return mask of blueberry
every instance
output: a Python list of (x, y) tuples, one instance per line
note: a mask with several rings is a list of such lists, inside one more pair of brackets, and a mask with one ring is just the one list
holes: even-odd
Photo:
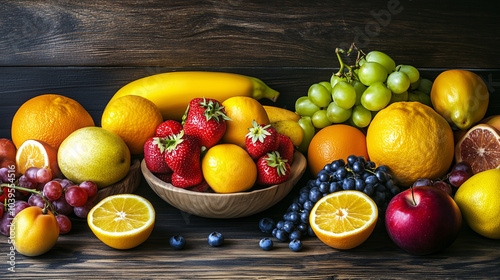
[(306, 234), (308, 229), (308, 224), (306, 223), (302, 223), (297, 226), (297, 230), (301, 232), (302, 234)]
[(289, 211), (299, 211), (300, 209), (300, 207), (298, 203), (292, 203), (289, 208)]
[(304, 211), (300, 213), (300, 221), (303, 223), (309, 223), (309, 211), (304, 210)]
[(276, 236), (275, 236), (279, 241), (284, 242), (288, 241), (289, 240), (289, 236), (287, 232), (286, 232), (282, 229), (278, 229), (276, 232)]
[(307, 234), (312, 237), (316, 236), (316, 235), (311, 226), (309, 225), (308, 227)]
[(288, 233), (291, 233), (294, 229), (295, 227), (293, 222), (289, 221), (285, 221), (283, 226), (283, 230)]
[(302, 235), (300, 231), (299, 230), (295, 230), (291, 232), (289, 236), (290, 241), (291, 240), (295, 240), (294, 239), (300, 240)]
[(325, 172), (327, 171), (320, 171), (318, 175), (318, 180), (319, 178), (320, 182), (326, 182), (328, 181), (330, 176)]
[(299, 200), (297, 201), (301, 204), (302, 204), (309, 199), (309, 191), (306, 193), (300, 193)]
[[(314, 203), (318, 201), (321, 197), (322, 193), (320, 192), (319, 188), (315, 187), (313, 188), (312, 188), (309, 194), (309, 200)], [(309, 208), (308, 210), (310, 210)]]
[(181, 236), (179, 235), (175, 235), (171, 237), (169, 241), (171, 247), (174, 249), (178, 250), (183, 249), (186, 243), (185, 239)]
[(259, 223), (259, 227), (262, 232), (265, 233), (271, 233), (272, 231), (276, 226), (276, 224), (274, 220), (270, 218), (262, 218)]
[(272, 231), (272, 236), (275, 237), (276, 237), (276, 233), (278, 230), (278, 228), (274, 228)]
[(289, 215), (289, 221), (290, 221), (294, 224), (299, 224), (300, 222), (300, 215), (299, 213), (294, 211), (295, 212), (290, 212)]
[(276, 227), (276, 228), (281, 229), (283, 228), (284, 223), (285, 222), (281, 220), (277, 222)]
[(261, 239), (259, 243), (259, 245), (261, 249), (267, 251), (272, 249), (273, 247), (273, 243), (271, 239), (266, 237), (262, 239)]
[(304, 202), (303, 207), (303, 209), (308, 211), (312, 210), (313, 206), (314, 208), (314, 204), (311, 200), (307, 200), (309, 201)]
[(212, 246), (217, 247), (222, 245), (224, 241), (224, 235), (218, 232), (213, 232), (209, 234), (208, 239), (208, 243)]
[(297, 239), (294, 239), (290, 241), (289, 246), (290, 249), (295, 252), (300, 251), (302, 248), (302, 243), (301, 241)]

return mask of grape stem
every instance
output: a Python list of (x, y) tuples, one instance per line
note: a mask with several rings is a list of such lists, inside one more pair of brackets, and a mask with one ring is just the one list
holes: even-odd
[[(357, 80), (359, 80), (359, 79), (353, 70), (357, 68), (360, 57), (360, 53), (364, 53), (356, 47), (354, 43), (352, 43), (349, 49), (346, 51), (342, 49), (338, 48), (334, 49), (337, 56), (340, 66), (339, 71), (333, 75), (340, 77), (344, 76), (351, 79), (353, 78)], [(346, 53), (347, 57), (351, 53), (354, 48), (358, 51), (358, 57), (356, 60), (356, 65), (352, 66), (345, 64), (341, 58), (340, 54)], [(346, 67), (348, 69), (348, 73), (347, 75), (343, 72)]]
[(40, 195), (44, 201), (44, 208), (42, 209), (42, 213), (45, 214), (46, 214), (48, 209), (46, 208), (50, 208), (49, 210), (56, 215), (57, 215), (57, 213), (54, 208), (52, 204), (48, 200), (41, 192), (33, 189), (24, 188), (16, 185), (4, 183), (3, 182), (0, 186), (1, 187), (7, 187), (16, 190), (25, 191), (31, 193)]

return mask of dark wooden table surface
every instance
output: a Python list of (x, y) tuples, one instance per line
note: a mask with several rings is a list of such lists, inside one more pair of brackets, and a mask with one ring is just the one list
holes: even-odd
[[(378, 50), (388, 53), (400, 64), (411, 64), (420, 69), (423, 76), (432, 79), (443, 70), (454, 68), (470, 69), (481, 75), (490, 89), (489, 115), (500, 114), (500, 38), (498, 31), (500, 3), (484, 1), (416, 1), (408, 0), (358, 1), (245, 1), (238, 0), (140, 1), (135, 0), (113, 1), (34, 1), (3, 0), (0, 5), (0, 137), (10, 138), (10, 127), (13, 115), (22, 103), (34, 96), (47, 93), (61, 94), (77, 100), (89, 111), (99, 126), (102, 111), (113, 94), (126, 83), (145, 76), (163, 72), (185, 70), (206, 70), (238, 73), (257, 77), (282, 93), (276, 105), (293, 110), (295, 100), (305, 94), (311, 84), (328, 79), (339, 66), (334, 53), (335, 47), (345, 47), (354, 42), (365, 51)], [(214, 279), (256, 278), (260, 279), (425, 278), (498, 278), (500, 274), (500, 241), (481, 237), (465, 226), (454, 244), (443, 252), (428, 256), (411, 256), (393, 245), (381, 223), (364, 244), (352, 250), (342, 251), (328, 247), (315, 238), (305, 239), (303, 251), (292, 252), (286, 243), (275, 243), (275, 249), (267, 252), (260, 249), (257, 242), (266, 235), (258, 230), (258, 221), (263, 217), (279, 218), (309, 176), (307, 172), (288, 197), (267, 211), (245, 218), (226, 220), (200, 218), (177, 210), (157, 197), (144, 180), (136, 193), (145, 197), (152, 202), (157, 214), (156, 225), (150, 238), (143, 244), (131, 250), (121, 251), (107, 247), (92, 234), (85, 221), (74, 219), (71, 233), (60, 236), (56, 245), (49, 253), (33, 258), (15, 255), (16, 272), (8, 271), (9, 244), (6, 237), (0, 238), (0, 276), (5, 279), (32, 279), (36, 277), (47, 279), (145, 279), (164, 278), (172, 279), (199, 278)], [(226, 242), (221, 248), (210, 247), (206, 240), (209, 233), (216, 230), (225, 234)], [(168, 244), (168, 239), (175, 234), (184, 235), (188, 246), (182, 251), (174, 251)]]

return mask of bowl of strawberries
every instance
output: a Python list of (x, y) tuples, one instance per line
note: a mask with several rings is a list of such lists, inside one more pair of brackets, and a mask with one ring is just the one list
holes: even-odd
[(158, 126), (155, 136), (149, 139), (144, 146), (144, 159), (141, 164), (141, 170), (148, 184), (158, 196), (171, 205), (185, 212), (203, 217), (225, 219), (249, 216), (268, 209), (284, 198), (289, 193), (305, 172), (307, 164), (306, 158), (300, 152), (296, 151), (289, 137), (279, 134), (270, 124), (259, 124), (253, 121), (246, 137), (246, 147), (220, 141), (226, 129), (225, 122), (229, 120), (225, 114), (224, 107), (217, 101), (212, 99), (198, 98), (191, 101), (182, 124), (174, 120), (167, 120)]

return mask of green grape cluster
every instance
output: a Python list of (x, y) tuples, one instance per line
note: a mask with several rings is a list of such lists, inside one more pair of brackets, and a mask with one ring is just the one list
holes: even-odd
[(365, 54), (359, 49), (355, 65), (350, 66), (343, 63), (340, 54), (350, 54), (355, 46), (346, 51), (337, 48), (336, 53), (340, 63), (340, 70), (331, 76), (330, 81), (323, 81), (310, 86), (307, 96), (303, 96), (297, 99), (295, 105), (295, 111), (305, 120), (301, 122), (311, 125), (317, 130), (333, 124), (344, 123), (360, 128), (367, 127), (376, 113), (394, 102), (407, 101), (417, 101), (432, 107), (430, 96), (432, 81), (421, 77), (419, 71), (412, 65), (397, 65), (391, 57), (381, 51), (371, 51)]

